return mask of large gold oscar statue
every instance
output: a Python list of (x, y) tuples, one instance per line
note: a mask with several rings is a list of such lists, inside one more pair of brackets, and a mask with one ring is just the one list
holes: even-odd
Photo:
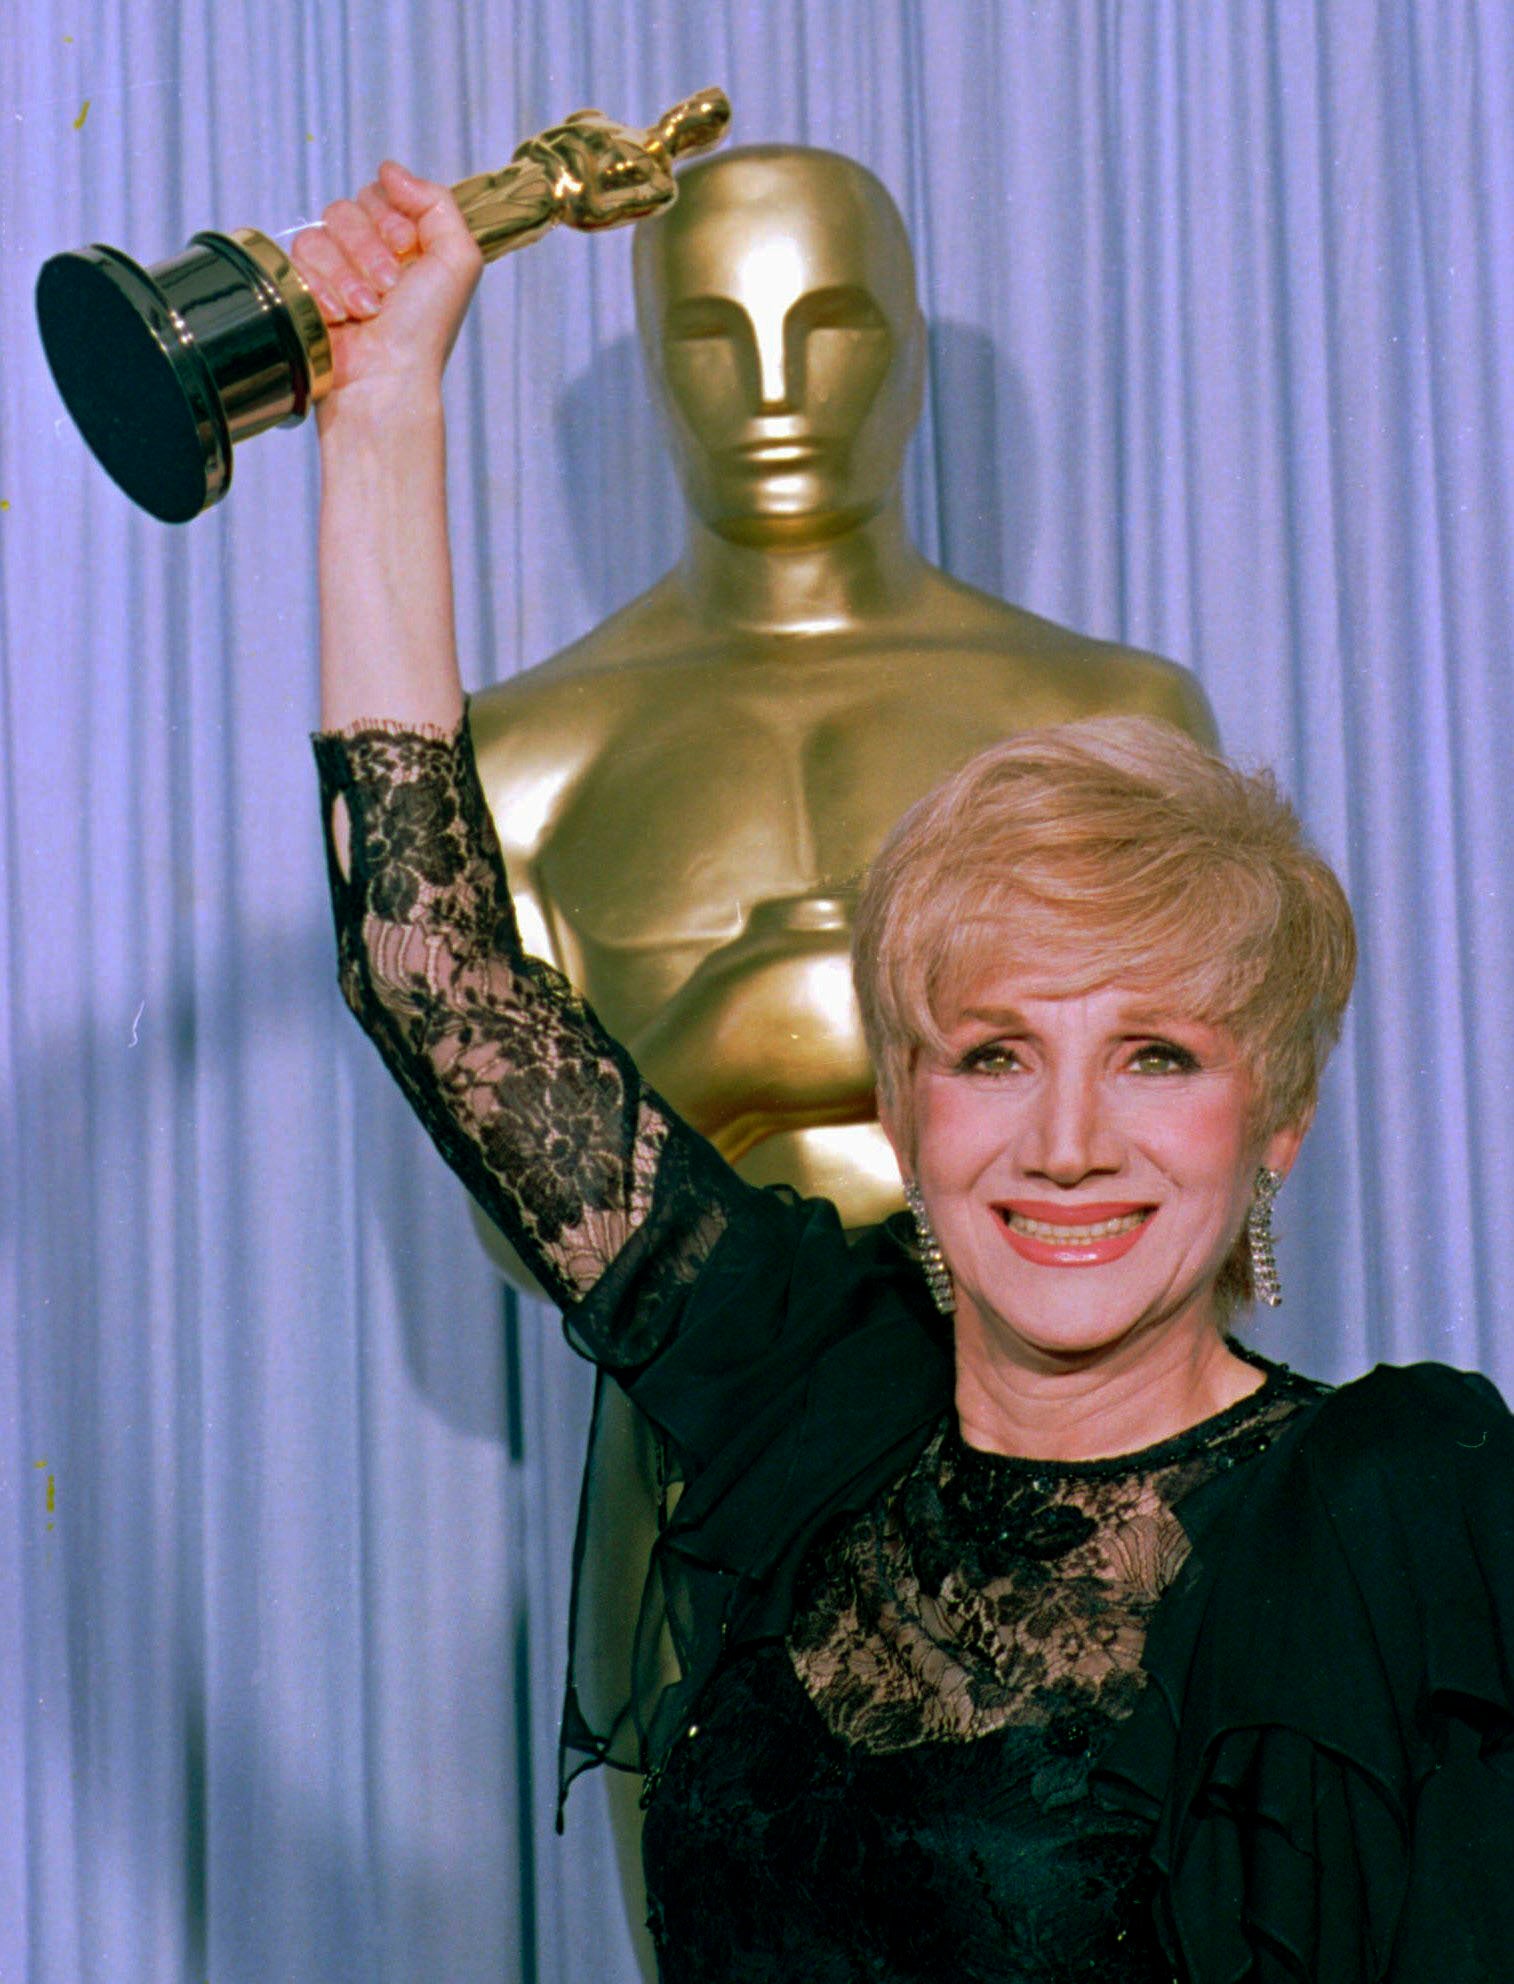
[(637, 313), (690, 514), (686, 554), (661, 581), (562, 653), (473, 699), (472, 734), (530, 943), (563, 967), (656, 1085), (752, 1179), (830, 1196), (851, 1226), (878, 1218), (900, 1202), (895, 1164), (874, 1119), (871, 1082), (847, 970), (850, 900), (860, 873), (901, 811), (979, 748), (1024, 727), (1115, 709), (1161, 715), (1212, 742), (1212, 717), (1193, 677), (1160, 658), (1088, 638), (955, 581), (923, 559), (905, 534), (898, 489), (902, 456), (920, 407), (925, 348), (908, 239), (884, 187), (857, 163), (826, 151), (758, 146), (686, 168), (677, 206), (636, 238)]
[[(899, 813), (977, 750), (1013, 731), (1101, 711), (1156, 713), (1213, 742), (1213, 720), (1194, 678), (1166, 660), (1083, 636), (955, 581), (921, 557), (906, 535), (898, 494), (902, 457), (921, 405), (925, 345), (907, 233), (883, 185), (855, 162), (824, 151), (764, 145), (686, 168), (675, 207), (636, 235), (639, 325), (690, 513), (686, 553), (660, 582), (566, 650), (472, 700), (472, 732), (528, 945), (562, 967), (659, 1088), (751, 1178), (830, 1196), (850, 1226), (877, 1219), (901, 1203), (897, 1170), (874, 1116), (872, 1085), (848, 975), (850, 908), (857, 879)], [(656, 1975), (642, 1931), (634, 1790), (610, 1774), (630, 1915), (648, 1977)], [(517, 1285), (528, 1285), (500, 1235), (480, 1220), (492, 1254)], [(645, 1541), (627, 1536), (624, 1562), (643, 1563)], [(636, 1428), (625, 1425), (626, 1467), (636, 1466)]]

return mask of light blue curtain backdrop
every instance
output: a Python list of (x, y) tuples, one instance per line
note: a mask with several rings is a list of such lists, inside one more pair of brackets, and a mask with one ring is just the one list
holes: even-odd
[[(575, 1792), (565, 1842), (551, 1836), (552, 1756), (585, 1379), (544, 1310), (511, 1315), (474, 1241), (462, 1201), (336, 998), (306, 734), (315, 714), (314, 434), (274, 434), (241, 451), (231, 501), (180, 532), (137, 515), (88, 459), (50, 384), (32, 326), (31, 283), (45, 254), (97, 238), (161, 260), (203, 225), (293, 227), (392, 152), (448, 178), (501, 161), (519, 137), (585, 102), (637, 119), (710, 80), (729, 87), (742, 139), (819, 142), (868, 162), (898, 196), (917, 245), (933, 372), (908, 486), (919, 541), (955, 573), (1060, 619), (1176, 656), (1199, 671), (1233, 752), (1274, 763), (1351, 889), (1365, 941), (1362, 985), (1308, 1154), (1281, 1207), (1287, 1305), (1254, 1340), (1327, 1377), (1424, 1356), (1480, 1367), (1514, 1390), (1514, 604), (1514, 8), (1471, 0), (552, 0), (30, 0), (0, 32), (0, 1320), (0, 1976), (9, 1984), (403, 1984), (631, 1978), (598, 1785)], [(556, 238), (488, 274), (449, 381), (464, 671), (478, 685), (544, 658), (654, 578), (676, 554), (681, 518), (633, 350), (628, 238)]]

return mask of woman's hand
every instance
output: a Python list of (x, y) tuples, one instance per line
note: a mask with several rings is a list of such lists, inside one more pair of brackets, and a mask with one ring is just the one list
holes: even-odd
[(350, 200), (339, 200), (326, 208), (321, 226), (304, 229), (290, 242), (290, 256), (312, 291), (332, 334), (335, 368), (334, 388), (318, 409), (323, 423), (330, 420), (346, 388), (395, 385), (408, 394), (434, 395), (483, 266), (481, 253), (448, 188), (419, 178), (393, 161), (385, 161), (375, 181)]

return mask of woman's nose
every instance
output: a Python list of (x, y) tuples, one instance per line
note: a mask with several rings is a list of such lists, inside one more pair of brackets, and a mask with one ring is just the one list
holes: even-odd
[(1105, 1113), (1098, 1080), (1070, 1071), (1048, 1077), (1043, 1084), (1030, 1122), (1022, 1161), (1026, 1168), (1062, 1186), (1073, 1186), (1092, 1173), (1108, 1173), (1119, 1166), (1118, 1144)]

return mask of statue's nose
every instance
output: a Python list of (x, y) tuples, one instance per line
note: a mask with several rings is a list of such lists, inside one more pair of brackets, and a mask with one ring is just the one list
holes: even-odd
[(797, 383), (791, 376), (785, 329), (785, 313), (777, 309), (755, 312), (753, 326), (757, 363), (760, 412), (777, 413), (791, 411), (797, 402)]
[(798, 350), (786, 336), (787, 320), (794, 304), (804, 290), (807, 271), (797, 244), (784, 235), (755, 242), (741, 267), (743, 298), (756, 349), (760, 412), (769, 413), (786, 412), (797, 406), (802, 395), (802, 383), (794, 374), (802, 361)]

